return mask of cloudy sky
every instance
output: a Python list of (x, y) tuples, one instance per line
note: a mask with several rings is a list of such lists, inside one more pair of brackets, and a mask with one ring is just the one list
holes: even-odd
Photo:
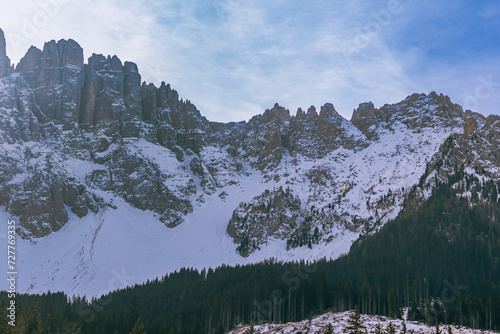
[(1, 0), (0, 25), (7, 38), (7, 53), (15, 64), (32, 44), (42, 49), (44, 41), (73, 38), (85, 49), (85, 58), (94, 53), (118, 55), (122, 61), (129, 60), (138, 64), (143, 80), (157, 85), (163, 81), (171, 84), (183, 97), (192, 101), (208, 119), (216, 121), (243, 121), (271, 107), (276, 102), (295, 112), (298, 107), (320, 106), (327, 102), (333, 103), (339, 113), (348, 119), (360, 102), (373, 101), (378, 108), (385, 103), (398, 102), (414, 92), (442, 92), (466, 108), (486, 114), (500, 114), (500, 2), (496, 0), (390, 0), (386, 1), (350, 0), (310, 0), (304, 1), (262, 0), (147, 0)]

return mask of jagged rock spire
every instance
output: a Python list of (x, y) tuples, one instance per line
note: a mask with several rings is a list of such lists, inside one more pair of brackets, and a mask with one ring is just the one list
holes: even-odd
[(11, 72), (10, 59), (7, 57), (6, 52), (6, 43), (4, 33), (0, 28), (0, 78), (4, 77), (10, 74)]
[(0, 29), (0, 56), (6, 56), (6, 43), (4, 33), (2, 29)]

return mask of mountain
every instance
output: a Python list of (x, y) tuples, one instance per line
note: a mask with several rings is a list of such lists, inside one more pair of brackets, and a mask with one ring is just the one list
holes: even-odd
[[(163, 82), (159, 87), (142, 82), (137, 66), (114, 57), (93, 54), (85, 64), (82, 49), (74, 40), (49, 41), (40, 50), (32, 46), (15, 67), (10, 65), (2, 32), (0, 38), (0, 201), (2, 221), (12, 217), (17, 221), (18, 241), (19, 292), (36, 292), (61, 290), (67, 293), (94, 296), (160, 276), (183, 267), (199, 268), (251, 263), (271, 258), (288, 261), (303, 259), (335, 258), (348, 252), (351, 245), (359, 236), (374, 233), (406, 208), (409, 213), (428, 198), (437, 182), (459, 177), (467, 185), (460, 196), (473, 197), (471, 187), (488, 186), (477, 198), (497, 202), (500, 176), (500, 116), (485, 116), (464, 110), (441, 93), (413, 94), (398, 103), (377, 108), (371, 103), (361, 103), (350, 120), (343, 118), (329, 102), (319, 108), (298, 109), (295, 115), (278, 104), (247, 121), (226, 123), (209, 122), (189, 100), (182, 99), (176, 91)], [(1, 282), (0, 289), (6, 289), (6, 282)]]

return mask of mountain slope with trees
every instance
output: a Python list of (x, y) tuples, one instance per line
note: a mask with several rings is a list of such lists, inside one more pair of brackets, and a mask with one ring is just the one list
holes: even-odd
[[(498, 202), (477, 199), (484, 187), (475, 179), (459, 171), (453, 180), (444, 184), (438, 182), (427, 200), (414, 209), (406, 209), (394, 220), (385, 225), (378, 233), (365, 235), (353, 244), (349, 254), (335, 261), (321, 261), (313, 263), (282, 263), (273, 261), (252, 265), (231, 267), (223, 266), (214, 270), (201, 271), (186, 269), (146, 283), (114, 292), (101, 298), (89, 301), (75, 297), (68, 304), (62, 294), (38, 296), (42, 326), (48, 326), (54, 329), (74, 321), (83, 333), (112, 333), (116, 328), (120, 334), (132, 331), (140, 316), (147, 333), (168, 333), (172, 328), (179, 333), (222, 333), (241, 323), (285, 322), (302, 320), (327, 311), (339, 312), (353, 309), (357, 304), (361, 313), (400, 318), (402, 308), (409, 307), (408, 319), (432, 324), (443, 323), (495, 330), (500, 330), (500, 293), (498, 285), (500, 281), (500, 227)], [(469, 198), (458, 196), (462, 189), (454, 186), (461, 175), (470, 180), (474, 190)], [(22, 296), (23, 305), (33, 305), (33, 296)]]

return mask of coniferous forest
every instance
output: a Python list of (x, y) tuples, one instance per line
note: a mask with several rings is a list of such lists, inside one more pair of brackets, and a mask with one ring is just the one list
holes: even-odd
[[(398, 218), (386, 224), (378, 233), (364, 235), (352, 245), (350, 253), (334, 261), (323, 260), (315, 263), (279, 263), (273, 260), (254, 265), (230, 267), (226, 266), (202, 271), (186, 269), (146, 283), (114, 292), (93, 300), (56, 293), (17, 296), (17, 323), (14, 331), (2, 322), (0, 333), (224, 333), (240, 323), (285, 322), (302, 320), (327, 311), (343, 311), (352, 309), (357, 305), (361, 313), (401, 317), (403, 308), (409, 307), (408, 319), (429, 323), (456, 324), (475, 328), (500, 330), (500, 204), (490, 200), (477, 201), (474, 206), (469, 205), (469, 199), (456, 196), (461, 190), (446, 184), (435, 187), (429, 199), (414, 209), (407, 203)], [(491, 192), (498, 191), (498, 185), (487, 184), (474, 190), (472, 196), (487, 199)], [(5, 313), (6, 293), (0, 293), (0, 309)]]

